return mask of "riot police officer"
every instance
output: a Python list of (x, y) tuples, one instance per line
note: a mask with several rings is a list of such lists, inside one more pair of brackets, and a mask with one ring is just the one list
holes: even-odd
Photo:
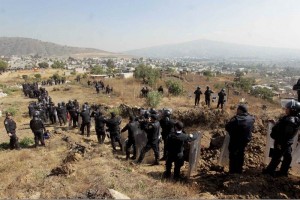
[(43, 121), (40, 119), (39, 114), (38, 112), (35, 112), (33, 116), (33, 118), (30, 122), (30, 127), (32, 131), (34, 134), (35, 147), (37, 147), (40, 141), (42, 146), (45, 146), (44, 138), (43, 133), (43, 131), (47, 132), (46, 131)]
[(169, 110), (164, 110), (163, 112), (163, 116), (161, 120), (159, 121), (161, 129), (162, 129), (161, 133), (162, 139), (164, 143), (163, 158), (162, 156), (161, 160), (166, 160), (167, 150), (167, 139), (168, 135), (174, 132), (174, 127), (175, 121), (171, 119), (171, 111)]
[(18, 141), (18, 137), (16, 135), (16, 129), (17, 127), (15, 122), (12, 118), (12, 114), (8, 112), (6, 113), (6, 117), (4, 121), (4, 125), (7, 133), (10, 138), (10, 142), (9, 145), (11, 150), (14, 149), (20, 150), (20, 146)]
[(196, 139), (196, 137), (192, 134), (187, 134), (183, 133), (183, 123), (179, 121), (175, 123), (174, 128), (175, 126), (175, 131), (168, 135), (167, 140), (168, 140), (167, 145), (167, 155), (166, 166), (166, 170), (164, 173), (165, 178), (169, 178), (171, 175), (171, 170), (173, 161), (174, 163), (174, 179), (176, 180), (180, 178), (180, 168), (183, 166), (184, 162), (184, 152), (183, 154), (184, 148), (184, 143), (186, 142), (190, 142)]
[(148, 139), (146, 146), (142, 148), (140, 155), (138, 159), (137, 164), (140, 164), (143, 160), (145, 156), (146, 153), (152, 148), (154, 152), (155, 158), (155, 163), (154, 161), (153, 165), (159, 165), (159, 137), (160, 125), (158, 121), (157, 120), (158, 118), (156, 114), (151, 114), (150, 117), (150, 121), (144, 126), (146, 127), (142, 127), (145, 131), (147, 135), (147, 139)]
[(201, 87), (196, 87), (198, 88), (194, 91), (195, 97), (195, 106), (199, 105), (200, 100), (200, 96), (202, 93), (201, 89), (199, 88)]
[(126, 160), (128, 160), (130, 156), (130, 149), (132, 145), (133, 147), (133, 156), (130, 158), (134, 160), (136, 159), (136, 148), (135, 137), (134, 137), (137, 133), (139, 128), (139, 124), (138, 122), (133, 119), (135, 119), (134, 116), (130, 116), (129, 118), (129, 122), (121, 131), (121, 133), (128, 131), (128, 140), (126, 144)]
[(90, 133), (91, 121), (89, 109), (85, 103), (83, 106), (83, 109), (81, 113), (80, 114), (81, 118), (82, 116), (82, 123), (80, 128), (81, 132), (81, 135), (84, 135), (84, 130), (86, 126), (87, 128), (87, 137), (90, 137)]
[(111, 118), (106, 121), (106, 125), (110, 134), (111, 144), (114, 151), (116, 151), (115, 141), (116, 142), (118, 142), (120, 147), (121, 152), (122, 150), (122, 145), (120, 139), (120, 130), (121, 118), (116, 117), (116, 114), (113, 112), (111, 112)]
[(103, 144), (106, 136), (105, 131), (105, 126), (106, 120), (105, 118), (100, 111), (98, 107), (97, 110), (91, 115), (94, 117), (95, 121), (95, 129), (97, 136), (98, 142), (101, 144)]
[(217, 107), (218, 109), (221, 104), (221, 109), (223, 109), (223, 107), (225, 100), (226, 92), (225, 94), (225, 89), (222, 89), (218, 94), (218, 102)]
[(215, 93), (211, 90), (210, 89), (208, 85), (207, 88), (205, 92), (204, 91), (205, 98), (205, 102), (208, 107), (210, 107), (210, 100), (211, 102), (210, 98), (212, 93)]
[[(300, 119), (299, 115), (300, 109), (300, 103), (293, 100), (286, 104), (285, 110), (286, 114), (284, 117), (280, 118), (278, 122), (274, 126), (272, 129), (271, 136), (274, 140), (274, 150), (271, 161), (267, 167), (263, 171), (264, 174), (269, 174), (273, 176), (288, 176), (288, 172), (292, 159), (292, 144), (300, 126)], [(282, 157), (283, 158), (279, 172), (275, 174), (275, 171), (280, 162)]]
[(250, 142), (252, 135), (253, 126), (255, 121), (254, 117), (249, 114), (248, 111), (247, 107), (244, 105), (239, 105), (237, 109), (237, 112), (235, 116), (226, 124), (225, 128), (228, 133), (229, 133), (230, 137), (229, 148), (228, 146), (229, 152), (229, 173), (242, 173), (243, 166), (244, 162), (244, 152), (247, 145)]

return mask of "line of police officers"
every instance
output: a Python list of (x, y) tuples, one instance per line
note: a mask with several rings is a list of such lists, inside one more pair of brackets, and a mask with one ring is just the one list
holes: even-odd
[[(128, 130), (128, 140), (126, 144), (126, 159), (130, 158), (130, 148), (133, 147), (133, 155), (131, 159), (136, 159), (137, 155), (135, 139), (134, 135), (140, 130), (144, 130), (147, 135), (147, 143), (142, 149), (137, 161), (138, 165), (142, 162), (146, 153), (153, 148), (155, 159), (154, 165), (159, 165), (159, 153), (160, 129), (162, 129), (161, 134), (164, 145), (163, 156), (161, 160), (166, 160), (166, 166), (165, 177), (170, 177), (171, 173), (172, 163), (174, 162), (175, 166), (174, 173), (174, 178), (178, 180), (180, 173), (180, 169), (184, 161), (183, 155), (184, 147), (184, 143), (192, 141), (196, 139), (194, 135), (184, 133), (182, 122), (172, 120), (170, 111), (165, 109), (159, 122), (158, 114), (153, 110), (146, 112), (138, 118), (131, 115), (129, 118), (129, 123), (122, 129), (120, 129), (121, 119), (112, 111), (110, 119), (106, 119), (101, 112), (99, 107), (95, 107), (92, 113), (88, 103), (83, 104), (81, 113), (78, 110), (80, 104), (76, 101), (69, 101), (66, 108), (72, 118), (73, 126), (75, 128), (78, 121), (78, 114), (82, 119), (80, 130), (83, 136), (85, 128), (87, 128), (87, 136), (90, 136), (91, 117), (95, 118), (95, 128), (99, 144), (103, 143), (106, 135), (105, 130), (105, 125), (110, 135), (111, 143), (113, 150), (116, 150), (115, 142), (118, 142), (122, 151), (121, 137), (120, 134)], [(272, 130), (271, 137), (275, 140), (273, 157), (269, 165), (263, 171), (264, 174), (269, 174), (273, 176), (287, 176), (292, 158), (291, 154), (292, 152), (291, 146), (294, 138), (300, 126), (300, 119), (299, 115), (300, 109), (300, 103), (293, 100), (286, 105), (286, 115), (277, 122)], [(235, 116), (226, 124), (225, 128), (228, 132), (230, 136), (229, 151), (229, 173), (242, 173), (246, 146), (251, 141), (251, 134), (255, 120), (249, 113), (246, 105), (239, 105)], [(35, 145), (37, 147), (39, 140), (44, 147), (43, 132), (45, 129), (44, 123), (40, 116), (41, 112), (34, 112), (32, 120), (30, 122), (30, 127), (35, 137)], [(10, 138), (10, 149), (20, 149), (16, 132), (16, 124), (12, 118), (11, 113), (6, 113), (6, 118), (4, 123), (7, 133)], [(284, 158), (279, 173), (275, 171), (280, 162), (282, 156)], [(65, 112), (60, 113), (57, 108), (57, 116), (62, 115), (67, 116)], [(38, 97), (43, 102), (47, 95), (44, 98)], [(65, 124), (65, 117), (61, 117)], [(66, 105), (58, 105), (58, 107)]]

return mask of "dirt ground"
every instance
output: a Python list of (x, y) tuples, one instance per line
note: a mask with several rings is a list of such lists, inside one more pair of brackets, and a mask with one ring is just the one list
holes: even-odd
[[(267, 120), (273, 118), (277, 118), (282, 112), (279, 103), (271, 103), (243, 94), (243, 96), (248, 103), (250, 112), (255, 116), (256, 122), (252, 140), (248, 146), (243, 175), (227, 175), (228, 169), (217, 165), (222, 144), (226, 133), (224, 129), (225, 123), (234, 115), (236, 106), (242, 97), (229, 94), (229, 99), (224, 111), (216, 109), (216, 103), (212, 103), (212, 108), (200, 107), (194, 108), (193, 103), (194, 99), (193, 92), (198, 85), (202, 88), (209, 84), (215, 92), (219, 91), (212, 86), (217, 82), (222, 84), (226, 81), (230, 81), (230, 77), (216, 77), (208, 80), (200, 76), (187, 76), (184, 82), (185, 95), (180, 97), (172, 97), (166, 94), (158, 108), (174, 108), (173, 117), (184, 122), (188, 132), (203, 131), (201, 156), (197, 170), (189, 180), (184, 179), (180, 182), (162, 179), (164, 165), (163, 161), (159, 166), (150, 166), (147, 161), (141, 165), (135, 165), (132, 161), (125, 161), (125, 155), (121, 152), (112, 152), (110, 142), (107, 138), (104, 145), (98, 145), (94, 129), (90, 138), (79, 135), (78, 129), (69, 130), (65, 127), (47, 125), (47, 129), (51, 131), (51, 137), (46, 142), (46, 147), (33, 148), (29, 145), (19, 151), (6, 149), (5, 144), (9, 141), (2, 122), (0, 138), (0, 198), (20, 198), (24, 199), (57, 198), (111, 198), (108, 189), (114, 189), (125, 194), (131, 198), (139, 199), (168, 198), (168, 199), (181, 198), (197, 199), (202, 198), (291, 198), (300, 198), (300, 174), (292, 174), (287, 178), (273, 178), (269, 176), (262, 175), (264, 146), (266, 142)], [(131, 107), (145, 107), (144, 99), (139, 98), (139, 91), (143, 85), (132, 79), (125, 80), (113, 79), (104, 80), (104, 83), (113, 86), (115, 92), (111, 95), (97, 94), (94, 88), (88, 87), (85, 79), (80, 83), (74, 83), (74, 77), (67, 77), (70, 82), (66, 85), (46, 87), (54, 102), (68, 101), (70, 99), (76, 99), (81, 103), (86, 102), (106, 105), (107, 109), (113, 109), (123, 103)], [(33, 137), (28, 124), (30, 120), (27, 113), (28, 103), (34, 99), (25, 98), (20, 89), (0, 99), (0, 110), (4, 111), (10, 108), (16, 109), (15, 119), (18, 125), (17, 134), (20, 140)], [(22, 83), (22, 75), (26, 74), (31, 76), (37, 72), (24, 71), (26, 72), (4, 73), (1, 77), (0, 84), (15, 87), (18, 83)], [(41, 72), (43, 78), (51, 76), (56, 70)], [(183, 174), (187, 172), (188, 167), (187, 162), (182, 169)], [(164, 85), (164, 80), (160, 80), (157, 85)], [(126, 123), (128, 119), (123, 119), (122, 128)], [(267, 106), (266, 110), (261, 109), (263, 105)], [(57, 73), (64, 74), (63, 70)]]

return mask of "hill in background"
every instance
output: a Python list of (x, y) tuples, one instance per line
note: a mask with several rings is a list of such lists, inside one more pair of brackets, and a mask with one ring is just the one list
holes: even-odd
[(84, 54), (114, 54), (112, 53), (101, 50), (89, 48), (83, 48), (73, 47), (55, 44), (56, 43), (44, 42), (39, 40), (27, 38), (15, 37), (0, 37), (0, 55), (7, 56), (18, 55), (16, 56), (33, 55), (39, 54), (38, 55), (46, 57), (55, 56), (67, 56), (77, 54), (75, 55)]
[(300, 59), (300, 50), (292, 49), (278, 48), (264, 47), (245, 45), (229, 43), (206, 40), (196, 40), (182, 43), (157, 46), (147, 48), (132, 50), (123, 52), (130, 55), (139, 56), (151, 57), (166, 58), (185, 57), (189, 57), (207, 59), (270, 59), (274, 60), (285, 59)]

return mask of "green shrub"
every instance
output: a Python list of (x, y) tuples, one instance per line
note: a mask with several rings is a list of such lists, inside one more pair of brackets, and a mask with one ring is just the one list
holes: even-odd
[(9, 148), (9, 143), (5, 142), (3, 143), (1, 143), (0, 146), (0, 150), (10, 149)]
[(34, 140), (32, 138), (26, 137), (22, 139), (19, 143), (22, 148), (26, 148), (29, 147), (34, 144)]
[(18, 110), (18, 109), (14, 107), (10, 107), (6, 109), (4, 113), (9, 112), (10, 113), (14, 116), (17, 114)]
[(85, 72), (82, 76), (82, 78), (87, 78), (88, 76), (87, 72), (86, 74)]
[(162, 96), (160, 92), (156, 91), (152, 91), (150, 92), (149, 92), (146, 98), (146, 102), (148, 106), (155, 108), (159, 105), (162, 99)]
[(107, 111), (109, 115), (112, 111), (113, 112), (117, 115), (120, 115), (121, 113), (121, 109), (120, 111), (119, 107), (114, 107), (112, 108), (111, 108), (107, 110)]
[(181, 95), (184, 92), (182, 83), (178, 81), (171, 80), (167, 80), (166, 83), (167, 86), (170, 94), (177, 96)]

